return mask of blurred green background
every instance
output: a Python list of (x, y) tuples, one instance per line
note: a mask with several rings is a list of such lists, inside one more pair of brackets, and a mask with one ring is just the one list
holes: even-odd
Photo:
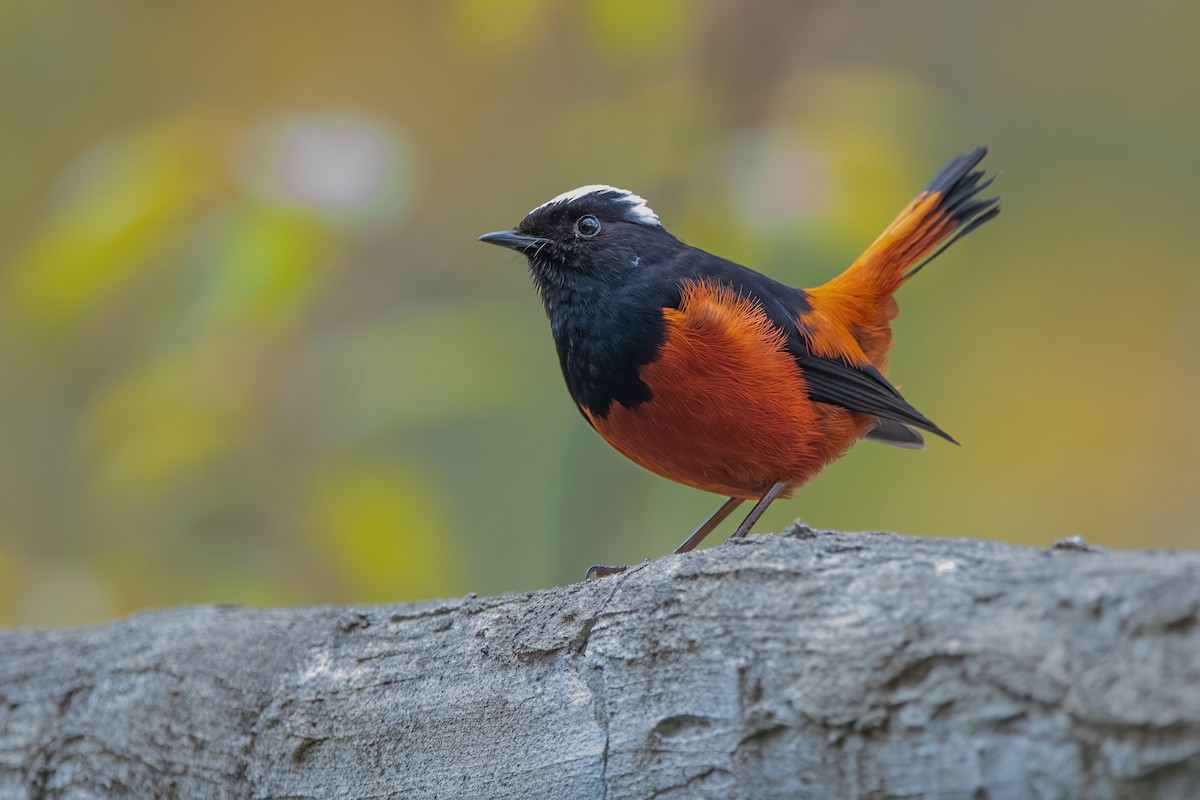
[(1056, 4), (1040, 3), (453, 0), (437, 3), (102, 3), (11, 0), (0, 9), (0, 624), (80, 624), (151, 607), (204, 602), (283, 604), (386, 601), (545, 587), (575, 581), (592, 562), (631, 563), (668, 552), (721, 501), (645, 473), (608, 448), (580, 418), (564, 390), (547, 325), (520, 258), (474, 241), (561, 191), (589, 182), (612, 183), (645, 195), (673, 234), (796, 285), (816, 285), (841, 270), (952, 155), (988, 143), (1005, 213), (953, 249), (901, 293), (891, 374), (912, 402), (962, 441), (961, 449), (934, 440), (923, 454), (864, 443), (790, 501), (776, 504), (757, 529), (778, 531), (798, 515), (814, 526), (992, 538), (1042, 545), (1073, 533), (1114, 548), (1200, 546), (1200, 223), (1200, 6), (1183, 2)]

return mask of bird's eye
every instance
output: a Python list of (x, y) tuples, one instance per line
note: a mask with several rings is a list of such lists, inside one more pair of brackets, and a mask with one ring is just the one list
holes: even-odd
[(599, 234), (601, 227), (600, 221), (593, 215), (588, 214), (582, 217), (577, 221), (575, 226), (577, 234), (585, 238), (592, 238)]

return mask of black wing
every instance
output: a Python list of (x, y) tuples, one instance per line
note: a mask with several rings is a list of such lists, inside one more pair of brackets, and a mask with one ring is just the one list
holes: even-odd
[(956, 444), (952, 437), (908, 403), (888, 380), (874, 366), (858, 367), (837, 358), (826, 358), (808, 352), (807, 344), (798, 332), (789, 337), (789, 348), (803, 372), (808, 386), (810, 399), (878, 417), (882, 423), (873, 433), (879, 433), (874, 438), (879, 441), (910, 447), (921, 444), (920, 434), (914, 434), (916, 442), (910, 437), (902, 437), (899, 431), (887, 423), (895, 423), (925, 430)]

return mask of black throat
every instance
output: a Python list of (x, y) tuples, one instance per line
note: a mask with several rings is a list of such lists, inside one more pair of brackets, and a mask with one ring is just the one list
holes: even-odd
[(596, 417), (606, 417), (614, 401), (630, 409), (652, 398), (651, 390), (638, 376), (642, 367), (656, 360), (666, 335), (662, 309), (679, 304), (678, 288), (674, 281), (660, 281), (657, 288), (647, 281), (636, 281), (620, 286), (599, 282), (573, 280), (568, 282), (539, 281), (542, 298), (556, 344), (562, 371), (569, 391), (576, 403)]

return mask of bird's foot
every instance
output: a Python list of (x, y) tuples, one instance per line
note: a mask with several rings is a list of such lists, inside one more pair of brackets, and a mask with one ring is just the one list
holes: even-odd
[(585, 575), (585, 580), (590, 581), (612, 575), (620, 574), (626, 571), (628, 567), (622, 566), (592, 565), (587, 571)]

